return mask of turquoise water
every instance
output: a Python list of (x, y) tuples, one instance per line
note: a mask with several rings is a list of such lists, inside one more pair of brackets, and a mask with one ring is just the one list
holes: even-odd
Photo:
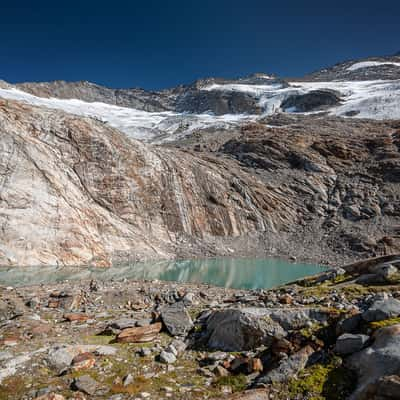
[(321, 266), (309, 264), (297, 264), (277, 259), (234, 259), (222, 258), (220, 259), (212, 259), (139, 263), (109, 268), (69, 267), (44, 266), (36, 267), (16, 267), (0, 268), (0, 284), (8, 286), (18, 286), (61, 282), (65, 280), (80, 280), (87, 279), (108, 280), (113, 279), (156, 280), (201, 283), (206, 283), (218, 286), (242, 289), (265, 289), (287, 283), (299, 278), (319, 273), (325, 269)]

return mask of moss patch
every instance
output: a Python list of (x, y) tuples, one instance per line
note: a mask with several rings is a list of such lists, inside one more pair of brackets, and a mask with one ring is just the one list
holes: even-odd
[(87, 344), (100, 345), (107, 345), (111, 343), (115, 338), (115, 335), (90, 335), (82, 337), (83, 343)]
[(298, 398), (295, 396), (304, 396), (310, 400), (345, 400), (354, 389), (356, 380), (353, 374), (340, 365), (340, 360), (334, 359), (325, 365), (319, 364), (313, 366), (301, 372), (297, 379), (291, 379), (288, 384), (288, 391), (291, 398)]
[(241, 374), (237, 375), (231, 375), (217, 378), (214, 382), (214, 386), (220, 388), (223, 386), (227, 386), (231, 387), (232, 391), (235, 392), (239, 392), (245, 390), (245, 389), (247, 385), (247, 380), (245, 375)]
[(400, 317), (396, 317), (398, 318), (393, 318), (380, 321), (377, 321), (369, 323), (369, 327), (374, 330), (376, 330), (384, 327), (391, 326), (396, 324), (400, 324)]

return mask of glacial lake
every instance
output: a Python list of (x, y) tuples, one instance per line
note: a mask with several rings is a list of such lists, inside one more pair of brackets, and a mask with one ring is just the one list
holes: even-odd
[(107, 268), (41, 266), (35, 267), (0, 267), (0, 285), (11, 286), (19, 286), (54, 283), (56, 282), (92, 279), (108, 281), (112, 279), (117, 280), (129, 279), (136, 280), (158, 280), (182, 282), (205, 283), (217, 286), (241, 289), (266, 289), (290, 282), (296, 279), (323, 272), (326, 268), (318, 265), (294, 263), (278, 259), (255, 259), (222, 258), (218, 259), (208, 259), (138, 263)]

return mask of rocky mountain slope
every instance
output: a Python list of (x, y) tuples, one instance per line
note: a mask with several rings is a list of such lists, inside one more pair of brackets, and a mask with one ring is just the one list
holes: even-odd
[[(394, 77), (376, 81), (355, 80), (319, 82), (315, 79), (286, 82), (274, 76), (256, 74), (236, 80), (216, 79), (199, 80), (193, 84), (159, 92), (130, 91), (120, 92), (88, 83), (0, 84), (0, 150), (0, 219), (2, 234), (0, 241), (0, 264), (83, 264), (106, 265), (122, 261), (164, 258), (225, 255), (279, 255), (335, 265), (357, 257), (387, 254), (399, 250), (400, 222), (400, 163), (399, 117), (400, 81)], [(345, 70), (387, 69), (384, 61), (359, 60), (346, 65)], [(396, 68), (395, 59), (390, 58), (391, 68)], [(210, 110), (222, 115), (201, 113)]]
[[(292, 207), (277, 188), (270, 187), (238, 168), (229, 160), (220, 160), (212, 156), (200, 157), (174, 149), (150, 147), (131, 139), (99, 122), (46, 109), (33, 107), (10, 101), (0, 101), (1, 183), (1, 223), (0, 264), (73, 264), (92, 263), (96, 265), (108, 265), (120, 257), (127, 259), (170, 258), (185, 250), (193, 255), (210, 241), (215, 247), (215, 237), (237, 237), (253, 232), (257, 233), (276, 232), (286, 229), (294, 215)], [(191, 241), (198, 242), (197, 247), (190, 251)], [(227, 249), (221, 244), (223, 253)]]
[(382, 57), (370, 57), (358, 60), (351, 60), (337, 64), (332, 67), (330, 67), (320, 70), (308, 75), (303, 79), (307, 80), (320, 81), (343, 80), (355, 81), (368, 80), (396, 80), (400, 79), (400, 52), (393, 55)]
[(1, 146), (1, 264), (83, 264), (106, 265), (123, 260), (151, 259), (203, 255), (243, 254), (286, 255), (327, 263), (335, 263), (363, 255), (386, 254), (399, 248), (399, 160), (399, 124), (395, 122), (350, 121), (323, 117), (275, 117), (234, 130), (230, 129), (214, 137), (194, 135), (171, 145), (154, 147), (135, 141), (97, 121), (10, 101), (2, 101), (0, 112)]

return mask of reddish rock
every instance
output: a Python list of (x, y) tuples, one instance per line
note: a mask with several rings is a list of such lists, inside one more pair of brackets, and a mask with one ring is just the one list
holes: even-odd
[(5, 346), (16, 346), (19, 342), (20, 341), (20, 337), (16, 336), (13, 336), (9, 335), (11, 336), (7, 336), (0, 341), (1, 344)]
[(72, 369), (76, 371), (82, 370), (84, 369), (88, 369), (92, 368), (95, 364), (96, 362), (95, 358), (93, 354), (88, 352), (84, 352), (86, 353), (81, 353), (74, 357), (72, 361)]
[(279, 300), (281, 304), (285, 304), (289, 305), (293, 303), (293, 297), (289, 294), (285, 294), (281, 296)]
[(236, 357), (230, 364), (229, 370), (233, 373), (236, 374), (250, 374), (254, 372), (262, 372), (263, 370), (263, 366), (262, 361), (258, 358), (240, 357)]
[(274, 339), (271, 348), (272, 353), (275, 355), (282, 353), (288, 354), (292, 352), (293, 350), (293, 346), (291, 342), (284, 338), (279, 338), (281, 339)]
[(117, 336), (116, 341), (125, 343), (127, 342), (136, 343), (140, 343), (153, 341), (161, 330), (162, 325), (160, 322), (152, 324), (142, 327), (126, 328)]
[(263, 370), (263, 365), (261, 359), (257, 358), (253, 358), (255, 359), (252, 359), (252, 372), (262, 372)]
[[(227, 400), (268, 400), (270, 399), (269, 395), (269, 391), (265, 389), (257, 389), (253, 390), (250, 390), (239, 393), (232, 394), (227, 397), (224, 398)], [(220, 397), (217, 398), (220, 399)]]
[(53, 331), (53, 327), (49, 324), (39, 324), (32, 327), (29, 333), (31, 337), (40, 337), (45, 336), (49, 334)]
[(50, 299), (49, 299), (47, 307), (50, 308), (58, 308), (60, 305), (60, 301), (57, 299), (52, 299), (54, 298)]
[(67, 313), (69, 314), (64, 314), (64, 319), (70, 322), (78, 321), (81, 322), (87, 321), (89, 318), (89, 316), (85, 314), (81, 313)]
[(54, 393), (53, 392), (35, 398), (34, 400), (65, 400), (65, 398), (63, 395)]

